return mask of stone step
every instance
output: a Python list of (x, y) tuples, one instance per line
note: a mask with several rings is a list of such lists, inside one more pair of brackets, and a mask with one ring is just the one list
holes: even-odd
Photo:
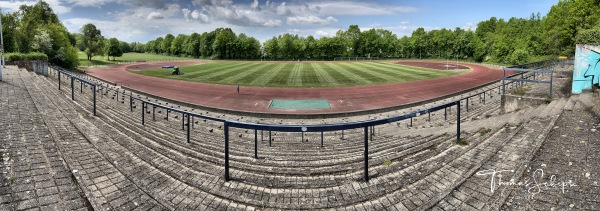
[[(89, 122), (75, 110), (72, 109), (72, 103), (66, 101), (62, 98), (49, 98), (57, 94), (47, 92), (51, 91), (41, 83), (34, 83), (30, 86), (27, 86), (29, 93), (34, 99), (36, 107), (43, 112), (44, 120), (48, 126), (57, 144), (62, 155), (74, 176), (94, 209), (102, 210), (113, 209), (131, 209), (138, 206), (163, 209), (168, 207), (154, 200), (154, 199), (136, 186), (111, 163), (90, 141), (98, 138), (81, 133), (80, 129), (85, 127), (89, 128), (93, 128), (93, 124)], [(136, 200), (131, 200), (127, 198), (134, 195), (138, 196)], [(129, 191), (124, 190), (128, 187)]]

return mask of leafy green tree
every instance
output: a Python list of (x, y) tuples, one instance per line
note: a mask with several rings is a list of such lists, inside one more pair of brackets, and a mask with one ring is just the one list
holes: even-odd
[(265, 56), (268, 58), (273, 59), (273, 60), (278, 58), (279, 46), (278, 38), (277, 37), (273, 37), (265, 42), (264, 44)]
[(174, 53), (171, 51), (171, 47), (172, 43), (175, 38), (174, 35), (170, 34), (167, 34), (160, 44), (160, 48), (162, 53), (167, 53), (165, 54), (170, 55)]
[(87, 56), (87, 60), (91, 60), (92, 56), (103, 55), (104, 40), (99, 29), (98, 30), (94, 24), (88, 23), (83, 26), (80, 31), (83, 36), (81, 38), (82, 46)]
[(2, 28), (4, 43), (4, 51), (7, 52), (18, 52), (18, 46), (17, 42), (19, 39), (18, 35), (19, 35), (17, 30), (19, 26), (19, 20), (17, 14), (18, 13), (14, 13), (2, 14), (0, 9), (0, 13), (2, 24)]
[(115, 56), (116, 57), (121, 57), (123, 54), (122, 48), (121, 48), (119, 40), (116, 38), (109, 38), (106, 47), (106, 52), (109, 60), (110, 60), (110, 56), (113, 56), (113, 60), (116, 60)]

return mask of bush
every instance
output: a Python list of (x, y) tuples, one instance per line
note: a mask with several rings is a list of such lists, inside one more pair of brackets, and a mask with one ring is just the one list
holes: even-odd
[(600, 45), (600, 27), (599, 27), (592, 29), (582, 30), (578, 32), (575, 38), (575, 43), (578, 44), (596, 45)]
[(47, 61), (48, 60), (48, 56), (46, 54), (40, 53), (26, 53), (28, 54), (20, 53), (7, 53), (5, 56), (5, 61), (7, 62), (20, 61), (39, 60), (43, 60)]

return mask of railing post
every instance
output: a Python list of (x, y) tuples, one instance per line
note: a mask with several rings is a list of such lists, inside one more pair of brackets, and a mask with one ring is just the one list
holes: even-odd
[(83, 81), (80, 81), (80, 93), (82, 93), (83, 89)]
[(153, 121), (157, 121), (155, 119), (155, 110), (156, 106), (153, 105), (153, 112), (152, 110), (153, 114)]
[(466, 111), (469, 112), (469, 97), (467, 97), (466, 100)]
[(304, 142), (304, 132), (301, 132), (301, 142)]
[(184, 126), (185, 122), (184, 123), (185, 113), (182, 113), (182, 119), (181, 117), (182, 126), (182, 130), (184, 130)]
[(323, 131), (321, 131), (321, 147), (324, 147), (324, 140)]
[(228, 122), (224, 122), (224, 138), (225, 136), (224, 145), (224, 155), (225, 159), (224, 166), (225, 169), (224, 176), (225, 181), (229, 181), (230, 180), (229, 171), (229, 126)]
[(74, 79), (71, 75), (71, 84), (72, 98), (73, 102), (75, 100), (74, 95)]
[(552, 98), (552, 94), (553, 78), (553, 69), (549, 70), (551, 71), (550, 74), (550, 98)]
[(460, 140), (461, 133), (459, 132), (461, 131), (460, 126), (460, 115), (461, 105), (460, 101), (458, 101), (457, 106), (457, 144)]
[(257, 131), (255, 128), (254, 133), (255, 136), (254, 139), (255, 137), (254, 142), (254, 158), (257, 159), (258, 159), (257, 154), (258, 141), (257, 140)]
[(190, 127), (191, 125), (190, 120), (190, 116), (188, 113), (187, 118), (187, 125), (188, 123), (187, 130), (187, 142), (189, 145), (190, 141)]
[(271, 130), (269, 130), (269, 131), (269, 144), (270, 148), (272, 146), (271, 139), (272, 141)]
[(445, 110), (444, 115), (445, 120), (447, 120), (447, 108), (444, 108), (444, 112)]
[(133, 98), (131, 94), (130, 97), (130, 109), (132, 113), (133, 111), (133, 103), (132, 105), (133, 101)]
[(369, 180), (368, 167), (368, 126), (365, 126), (364, 129), (364, 178), (365, 182), (368, 182)]
[(97, 105), (96, 100), (96, 85), (93, 85), (93, 112), (95, 117), (96, 115), (96, 103)]
[(485, 106), (486, 100), (486, 92), (483, 92), (483, 103)]
[(141, 107), (142, 115), (142, 125), (145, 125), (145, 118), (144, 120), (145, 116), (145, 103), (146, 102), (142, 101), (142, 109)]
[(502, 86), (502, 95), (505, 95), (505, 83), (506, 71), (504, 67), (503, 66), (503, 71)]
[(58, 90), (61, 90), (61, 73), (60, 72), (56, 72), (58, 73)]

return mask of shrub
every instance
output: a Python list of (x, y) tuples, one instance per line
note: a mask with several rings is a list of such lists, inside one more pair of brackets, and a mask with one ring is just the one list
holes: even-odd
[(48, 60), (48, 56), (46, 54), (40, 53), (29, 53), (25, 54), (21, 53), (7, 53), (5, 58), (6, 62), (20, 61), (39, 60), (43, 60), (47, 61)]

